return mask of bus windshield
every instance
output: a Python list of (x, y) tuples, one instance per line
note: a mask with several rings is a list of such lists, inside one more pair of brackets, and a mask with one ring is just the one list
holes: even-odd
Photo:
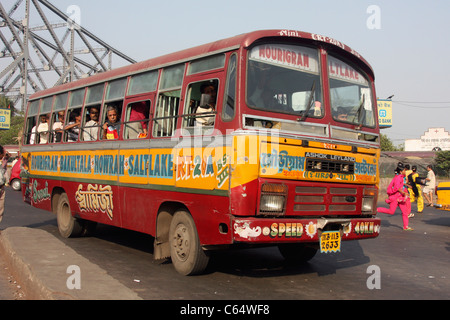
[(300, 115), (304, 120), (307, 117), (323, 117), (322, 100), (322, 92), (319, 63), (318, 50), (302, 46), (278, 44), (268, 44), (254, 47), (249, 53), (247, 93), (247, 101), (249, 106), (256, 109), (261, 109), (266, 111)]
[(348, 64), (329, 55), (328, 60), (328, 64), (330, 88), (331, 105), (333, 118), (337, 121), (350, 123), (367, 127), (375, 127), (375, 122), (374, 109), (372, 105), (372, 92), (367, 78), (360, 73), (354, 68)]
[[(249, 52), (248, 60), (247, 104), (252, 108), (272, 112), (296, 115), (300, 121), (309, 118), (322, 118), (325, 114), (323, 103), (323, 89), (321, 83), (321, 77), (318, 50), (313, 48), (295, 45), (277, 44), (265, 44), (253, 47)], [(375, 109), (373, 105), (373, 95), (370, 82), (366, 76), (350, 63), (329, 55), (328, 60), (328, 72), (330, 92), (331, 113), (334, 120), (339, 123), (348, 124), (372, 128), (376, 127), (375, 118)]]

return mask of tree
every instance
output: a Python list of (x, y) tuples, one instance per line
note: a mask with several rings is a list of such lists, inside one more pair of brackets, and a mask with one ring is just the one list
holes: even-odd
[(394, 146), (393, 142), (386, 136), (388, 135), (380, 134), (381, 147), (381, 151), (402, 151), (403, 149), (403, 147), (399, 147)]
[(0, 95), (0, 108), (5, 109), (11, 109), (11, 116), (12, 118), (15, 114), (15, 111), (14, 104), (9, 98), (4, 95)]
[(24, 115), (23, 117), (22, 113), (11, 118), (10, 130), (0, 130), (0, 145), (18, 145), (19, 143), (19, 139), (22, 134), (22, 132), (24, 124)]
[(436, 169), (437, 169), (443, 172), (448, 177), (450, 177), (450, 151), (439, 151), (436, 153), (435, 162)]
[(0, 108), (7, 109), (11, 109), (11, 113), (10, 130), (0, 130), (0, 145), (18, 145), (20, 136), (21, 136), (24, 123), (24, 114), (15, 112), (14, 104), (9, 98), (4, 95), (0, 95)]

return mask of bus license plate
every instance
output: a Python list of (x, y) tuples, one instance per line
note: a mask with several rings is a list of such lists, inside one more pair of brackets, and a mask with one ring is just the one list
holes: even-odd
[(321, 253), (340, 252), (341, 246), (341, 236), (339, 231), (330, 231), (328, 232), (323, 232), (321, 236), (320, 243)]

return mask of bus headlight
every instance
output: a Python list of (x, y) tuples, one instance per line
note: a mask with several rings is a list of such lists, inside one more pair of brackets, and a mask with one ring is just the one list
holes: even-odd
[(366, 188), (368, 189), (364, 189), (361, 207), (361, 211), (363, 215), (371, 215), (376, 213), (376, 208), (375, 208), (378, 196), (378, 190), (373, 188)]
[(362, 204), (361, 208), (362, 214), (372, 214), (374, 209), (374, 199), (370, 197), (371, 198), (363, 198), (362, 200)]
[(285, 207), (287, 195), (287, 190), (288, 190), (287, 186), (280, 184), (263, 184), (261, 188), (261, 196), (260, 200), (259, 213), (269, 215), (283, 214), (285, 211)]

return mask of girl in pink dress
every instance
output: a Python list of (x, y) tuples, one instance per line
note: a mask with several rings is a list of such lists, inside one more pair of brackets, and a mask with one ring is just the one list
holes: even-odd
[(387, 189), (388, 199), (385, 201), (390, 205), (389, 209), (381, 207), (382, 208), (377, 208), (377, 212), (382, 213), (393, 215), (398, 207), (399, 207), (402, 213), (403, 225), (403, 230), (408, 231), (414, 230), (408, 226), (409, 222), (409, 218), (408, 217), (411, 212), (411, 203), (409, 198), (409, 194), (406, 184), (405, 186), (406, 169), (402, 163), (399, 163), (395, 171), (396, 175), (395, 176), (389, 185)]

